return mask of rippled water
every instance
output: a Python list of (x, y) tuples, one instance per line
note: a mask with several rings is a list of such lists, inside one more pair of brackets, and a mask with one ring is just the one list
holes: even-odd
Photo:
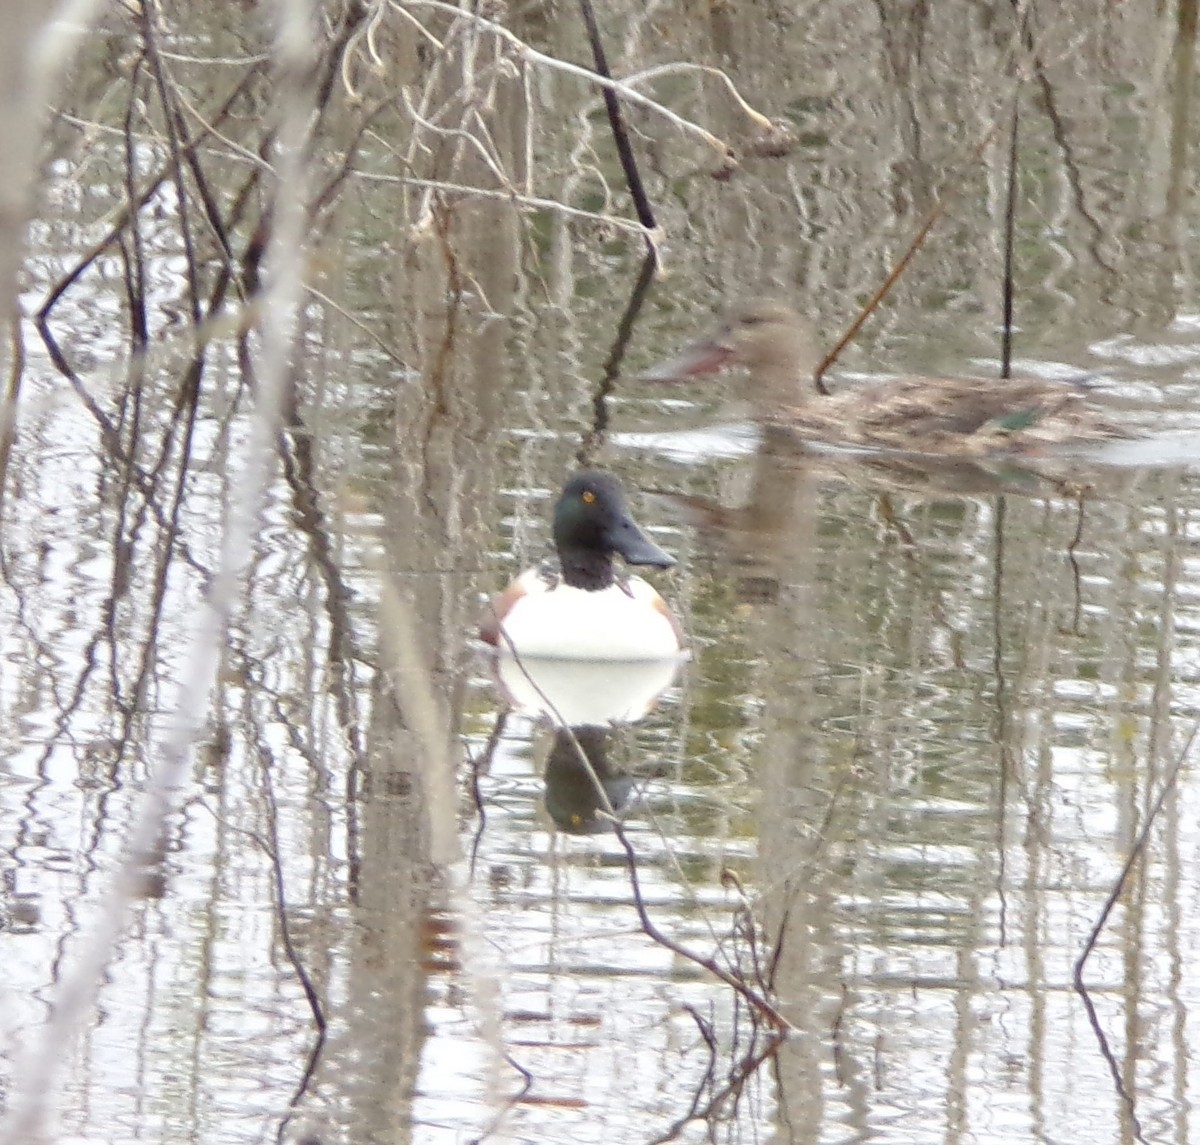
[[(1194, 734), (1200, 709), (1200, 475), (1195, 464), (1200, 340), (1192, 267), (1187, 14), (1082, 9), (1042, 28), (1039, 96), (1026, 111), (1018, 238), (1018, 369), (1046, 377), (1086, 377), (1140, 435), (1036, 475), (1010, 467), (929, 467), (846, 450), (779, 451), (719, 387), (648, 390), (633, 379), (707, 323), (724, 300), (767, 288), (797, 297), (829, 344), (881, 281), (941, 185), (1000, 113), (991, 104), (1011, 41), (975, 6), (891, 14), (837, 4), (808, 12), (648, 7), (608, 31), (623, 74), (683, 56), (717, 65), (798, 136), (787, 156), (747, 155), (732, 181), (709, 179), (712, 156), (647, 113), (631, 117), (665, 235), (665, 266), (625, 340), (620, 322), (638, 273), (639, 243), (559, 213), (449, 197), (423, 215), (412, 172), (445, 179), (436, 147), (407, 151), (391, 88), (372, 135), (348, 137), (362, 104), (331, 95), (338, 119), (316, 149), (332, 164), (354, 150), (353, 175), (314, 228), (309, 304), (268, 500), (208, 702), (189, 687), (229, 509), (244, 494), (259, 345), (216, 323), (195, 391), (180, 210), (165, 189), (58, 299), (44, 341), (31, 318), (111, 223), (127, 191), (115, 93), (129, 93), (137, 31), (119, 14), (85, 54), (70, 95), (95, 123), (57, 120), (25, 270), (17, 436), (3, 486), (0, 704), (0, 1090), (7, 1105), (66, 978), (95, 935), (140, 797), (189, 710), (201, 710), (187, 770), (79, 1039), (61, 1054), (60, 1142), (871, 1141), (887, 1142), (1190, 1141), (1200, 907)], [(556, 490), (582, 458), (617, 471), (641, 522), (680, 562), (656, 579), (689, 633), (685, 664), (578, 674), (542, 666), (576, 736), (556, 732), (518, 673), (503, 688), (474, 630), (486, 596), (543, 553)], [(925, 248), (831, 377), (851, 387), (902, 369), (994, 371), (1003, 148), (968, 164)], [(575, 81), (541, 72), (531, 88), (480, 56), (473, 76), (496, 76), (485, 140), (517, 171), (528, 131), (531, 193), (594, 210), (618, 179), (602, 119)], [(220, 77), (254, 66), (253, 42), (195, 11), (163, 16), (179, 80), (202, 106), (220, 105)], [(656, 93), (743, 146), (746, 127), (713, 86), (689, 73)], [(544, 50), (587, 58), (573, 16), (522, 12), (512, 26)], [(215, 202), (228, 212), (261, 140), (248, 134), (242, 148), (205, 151)], [(369, 43), (396, 75), (429, 79), (430, 57), (407, 59), (411, 21), (381, 17)], [(139, 186), (166, 159), (152, 112), (134, 101)], [(615, 834), (576, 753), (585, 749), (625, 827)], [(224, 130), (247, 133), (271, 118), (266, 88)], [(150, 351), (134, 356), (136, 290), (145, 297)], [(384, 83), (356, 54), (338, 82)]]

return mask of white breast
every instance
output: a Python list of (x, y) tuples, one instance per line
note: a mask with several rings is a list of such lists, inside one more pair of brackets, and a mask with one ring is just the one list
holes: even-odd
[[(503, 619), (503, 627), (520, 655), (579, 660), (639, 660), (667, 658), (679, 653), (679, 640), (669, 618), (653, 606), (660, 597), (654, 588), (639, 577), (631, 577), (623, 584), (592, 592), (561, 584), (550, 587), (533, 570), (521, 578), (527, 594), (518, 599)], [(504, 650), (507, 644), (502, 638), (500, 648)]]
[(519, 662), (509, 654), (497, 658), (498, 678), (511, 705), (520, 712), (533, 717), (544, 716), (571, 727), (584, 725), (598, 727), (638, 721), (651, 709), (658, 697), (673, 683), (685, 659), (677, 652), (667, 658), (619, 661), (542, 658), (531, 655), (522, 656)]

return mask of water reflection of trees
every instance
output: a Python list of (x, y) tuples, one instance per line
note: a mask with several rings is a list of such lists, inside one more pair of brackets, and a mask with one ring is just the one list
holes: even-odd
[[(586, 58), (572, 16), (536, 6), (503, 17), (539, 58), (479, 20), (426, 4), (332, 6), (313, 42), (304, 308), (272, 459), (280, 467), (228, 638), (184, 807), (140, 863), (138, 921), (152, 939), (126, 944), (73, 1091), (79, 1111), (123, 1100), (106, 1067), (133, 1054), (150, 1091), (188, 1090), (186, 1136), (245, 1118), (240, 1096), (208, 1092), (209, 1065), (234, 1053), (245, 1074), (285, 1080), (254, 1112), (279, 1125), (291, 1100), (320, 1126), (352, 1124), (364, 1139), (413, 1123), (427, 998), (466, 995), (484, 1018), (461, 1042), (502, 1062), (514, 1029), (489, 977), (475, 901), (450, 860), (459, 810), (448, 767), (476, 682), (466, 646), (478, 586), (539, 508), (511, 491), (554, 488), (578, 450), (642, 251), (590, 87), (547, 61)], [(688, 760), (705, 753), (763, 788), (757, 871), (745, 870), (719, 966), (800, 1028), (776, 1060), (781, 1120), (800, 1138), (839, 1118), (868, 1127), (878, 1097), (937, 1100), (951, 1136), (968, 1125), (971, 1064), (1000, 1093), (999, 1056), (1029, 1057), (1028, 1119), (1044, 1134), (1065, 1013), (1054, 966), (1078, 953), (1106, 886), (1175, 763), (1193, 706), (1191, 478), (1164, 476), (1080, 503), (1043, 489), (879, 499), (874, 476), (848, 461), (840, 474), (771, 473), (772, 513), (753, 523), (730, 583), (685, 571), (679, 583), (702, 643), (697, 719), (677, 731)], [(10, 1027), (41, 1023), (43, 991), (68, 961), (177, 703), (198, 605), (216, 573), (222, 521), (246, 489), (238, 448), (259, 393), (264, 259), (278, 219), (276, 88), (266, 31), (213, 5), (113, 7), (59, 95), (21, 300), (35, 321), (4, 351), (17, 435), (4, 441), (4, 569), (10, 637), (9, 752), (21, 798), (4, 806), (9, 937), (42, 934), (49, 975), (30, 977)], [(613, 9), (612, 56), (621, 75), (680, 56), (724, 63), (746, 95), (798, 133), (792, 155), (747, 154), (753, 122), (711, 74), (674, 70), (645, 90), (744, 153), (733, 172), (704, 137), (643, 104), (627, 104), (672, 269), (624, 346), (649, 360), (725, 295), (772, 285), (796, 293), (827, 332), (843, 327), (954, 171), (947, 219), (845, 364), (951, 368), (993, 351), (1000, 159), (962, 164), (1004, 106), (1018, 67), (1038, 92), (1025, 122), (1019, 353), (1101, 367), (1117, 388), (1194, 394), (1186, 375), (1132, 368), (1116, 335), (1159, 330), (1195, 293), (1186, 247), (1194, 13), (1084, 4), (1038, 21), (1033, 60), (1005, 8), (833, 5), (782, 11), (743, 6)], [(1187, 888), (1188, 818), (1169, 803), (1099, 969), (1101, 1022), (1149, 1014), (1151, 1051), (1130, 1035), (1116, 1057), (1133, 1083), (1151, 1064), (1185, 1085)], [(727, 1020), (692, 1007), (687, 1101), (652, 1107), (663, 1123), (721, 1114), (773, 1043), (750, 1005)], [(644, 486), (713, 494), (735, 467), (676, 467), (596, 437), (586, 444)], [(222, 1035), (231, 984), (243, 1011), (285, 1014), (296, 1028), (264, 1039)], [(645, 397), (610, 377), (612, 427), (658, 416)], [(942, 1083), (907, 1089), (889, 1072), (930, 1058), (946, 1066)], [(977, 1012), (1010, 1005), (1030, 1038), (991, 1036)], [(0, 277), (19, 260), (6, 211)], [(674, 943), (666, 912), (647, 909), (643, 921)], [(1171, 1098), (1148, 1086), (1139, 1098), (1169, 1115)], [(191, 982), (163, 1008), (160, 981)]]

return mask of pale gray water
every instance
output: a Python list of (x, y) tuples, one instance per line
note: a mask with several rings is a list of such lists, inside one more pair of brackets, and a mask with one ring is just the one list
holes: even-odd
[[(1191, 1141), (1200, 928), (1199, 784), (1188, 744), (1200, 711), (1200, 487), (1195, 464), (1200, 402), (1190, 41), (1171, 16), (1131, 4), (1045, 15), (1039, 43), (1062, 131), (1049, 125), (1044, 87), (1025, 102), (1018, 258), (1018, 360), (1027, 371), (1092, 378), (1149, 437), (1080, 460), (1085, 496), (1006, 474), (897, 492), (861, 457), (772, 457), (739, 410), (709, 387), (649, 392), (631, 379), (706, 323), (724, 300), (766, 288), (793, 294), (832, 341), (899, 256), (949, 169), (965, 164), (945, 219), (839, 369), (846, 385), (898, 370), (984, 370), (995, 361), (1004, 147), (968, 156), (1002, 109), (1008, 8), (879, 9), (838, 3), (815, 8), (653, 6), (601, 13), (620, 74), (685, 57), (724, 67), (751, 103), (793, 126), (800, 143), (784, 158), (749, 158), (730, 183), (708, 178), (711, 156), (648, 113), (630, 114), (666, 240), (666, 269), (633, 331), (596, 459), (621, 475), (640, 520), (680, 564), (658, 580), (687, 625), (693, 656), (645, 717), (605, 741), (649, 917), (668, 939), (773, 987), (791, 1036), (731, 1091), (730, 1078), (766, 1044), (731, 987), (641, 932), (623, 850), (613, 834), (557, 831), (544, 803), (551, 731), (516, 713), (495, 737), (498, 697), (473, 628), (482, 596), (543, 552), (550, 505), (578, 450), (641, 256), (638, 243), (556, 214), (461, 202), (441, 217), (456, 247), (452, 274), (418, 194), (378, 176), (448, 176), (401, 109), (382, 115), (321, 227), (297, 382), (300, 402), (194, 764), (83, 1038), (65, 1060), (61, 1141), (398, 1141), (647, 1142), (651, 1140), (948, 1143)], [(15, 444), (4, 485), (0, 793), (0, 1087), (92, 922), (143, 784), (178, 708), (198, 611), (239, 474), (250, 396), (230, 330), (216, 330), (188, 437), (186, 301), (179, 208), (166, 189), (140, 216), (151, 341), (144, 379), (131, 372), (125, 259), (112, 249), (58, 301), (50, 322), (88, 397), (118, 431), (117, 450), (27, 322)], [(112, 132), (56, 122), (23, 284), (28, 315), (112, 220), (125, 192), (121, 127), (137, 35), (114, 14), (63, 101)], [(490, 146), (519, 174), (529, 128), (531, 193), (594, 210), (619, 177), (602, 117), (577, 81), (536, 71), (529, 95), (480, 48)], [(163, 16), (172, 52), (236, 62), (172, 64), (192, 102), (214, 108), (259, 44), (243, 17), (181, 10)], [(652, 86), (677, 111), (743, 143), (746, 125), (716, 84), (688, 74)], [(1072, 986), (1073, 970), (1163, 783), (1172, 787), (1087, 967), (1097, 1024)], [(403, 19), (384, 9), (375, 47), (391, 68), (359, 84), (432, 83)], [(546, 52), (586, 59), (575, 12), (510, 12), (513, 29)], [(320, 154), (344, 156), (358, 111), (335, 83)], [(225, 210), (253, 164), (211, 145), (204, 162)], [(223, 129), (253, 151), (271, 103), (261, 92)], [(146, 113), (139, 185), (166, 154)], [(302, 967), (329, 1027), (323, 1044), (296, 967)], [(410, 644), (424, 667), (419, 688), (401, 669)], [(468, 163), (454, 177), (493, 185)]]

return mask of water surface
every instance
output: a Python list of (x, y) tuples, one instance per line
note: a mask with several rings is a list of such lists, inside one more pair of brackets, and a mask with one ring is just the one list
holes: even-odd
[[(1186, 15), (1095, 5), (1040, 20), (1022, 103), (1016, 256), (1018, 368), (1048, 376), (1086, 376), (1146, 438), (1073, 461), (1069, 481), (1013, 472), (902, 474), (867, 456), (774, 453), (720, 388), (647, 389), (634, 379), (733, 299), (765, 290), (792, 296), (831, 343), (900, 257), (936, 197), (946, 215), (831, 378), (855, 386), (899, 370), (996, 370), (1007, 146), (978, 147), (1007, 113), (1015, 35), (1008, 6), (884, 10), (840, 3), (792, 11), (664, 4), (600, 13), (615, 74), (686, 58), (724, 69), (747, 99), (796, 135), (786, 155), (753, 155), (753, 127), (712, 76), (677, 72), (645, 89), (739, 149), (740, 169), (716, 180), (719, 157), (651, 111), (629, 110), (637, 154), (664, 233), (664, 265), (629, 331), (620, 330), (643, 254), (637, 237), (560, 210), (457, 195), (444, 185), (496, 186), (485, 152), (526, 196), (631, 219), (600, 103), (580, 80), (510, 58), (426, 6), (408, 9), (445, 47), (415, 47), (412, 21), (383, 8), (370, 38), (353, 38), (317, 128), (311, 293), (267, 506), (188, 772), (83, 1035), (64, 1060), (60, 1140), (181, 1141), (962, 1142), (1191, 1140), (1199, 794), (1192, 757), (1200, 671), (1200, 489), (1194, 465), (1200, 320), (1191, 251), (1192, 55)], [(237, 313), (249, 277), (227, 288), (194, 170), (184, 212), (168, 179), (52, 305), (45, 340), (31, 318), (118, 217), (120, 204), (170, 165), (154, 90), (136, 64), (137, 29), (112, 15), (62, 94), (26, 266), (17, 431), (4, 483), (0, 799), (0, 1077), (39, 1036), (60, 979), (90, 937), (140, 794), (177, 724), (229, 507), (243, 492), (258, 343), (202, 316)], [(680, 564), (657, 580), (688, 628), (691, 660), (636, 722), (581, 737), (599, 753), (624, 836), (582, 804), (572, 744), (525, 710), (508, 713), (474, 629), (484, 595), (543, 553), (553, 496), (581, 459), (616, 470), (641, 521)], [(213, 117), (240, 77), (254, 82), (203, 152), (203, 171), (243, 271), (263, 204), (252, 161), (274, 112), (255, 27), (184, 6), (159, 29), (179, 91)], [(576, 13), (514, 9), (508, 26), (542, 52), (588, 59)], [(189, 265), (208, 341), (197, 369)], [(788, 1027), (781, 1041), (746, 992), (770, 1002)]]

